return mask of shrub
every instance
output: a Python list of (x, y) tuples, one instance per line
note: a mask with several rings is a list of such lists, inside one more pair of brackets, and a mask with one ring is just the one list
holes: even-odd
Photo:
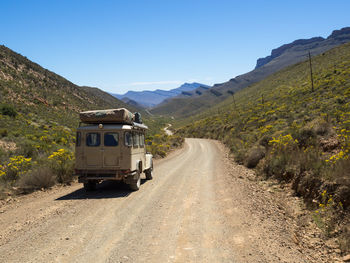
[(31, 158), (26, 158), (21, 155), (16, 156), (10, 157), (9, 162), (5, 165), (0, 166), (0, 178), (11, 183), (14, 183), (19, 177), (27, 172), (31, 167)]
[(24, 188), (30, 190), (34, 190), (44, 188), (48, 188), (54, 185), (55, 183), (55, 176), (50, 168), (46, 167), (37, 167), (35, 170), (31, 171), (20, 178), (18, 183), (19, 187)]
[(7, 129), (0, 129), (0, 137), (5, 137), (9, 134), (8, 133)]
[(316, 123), (313, 129), (317, 135), (319, 135), (323, 136), (331, 133), (332, 129), (331, 124), (325, 121), (320, 121)]
[(298, 142), (299, 147), (306, 147), (311, 145), (315, 145), (316, 141), (316, 134), (313, 129), (303, 128), (294, 133), (293, 136)]
[(299, 173), (297, 164), (298, 164), (299, 155), (300, 151), (297, 145), (298, 141), (289, 134), (285, 135), (281, 135), (277, 138), (273, 138), (269, 143), (272, 148), (269, 152), (263, 167), (262, 168), (267, 177), (275, 177), (280, 180), (289, 181), (294, 175)]
[(237, 163), (242, 164), (244, 163), (244, 161), (247, 157), (247, 150), (244, 148), (239, 148), (241, 149), (237, 149), (234, 153), (234, 159)]
[[(169, 136), (164, 133), (162, 134), (156, 134), (147, 138), (146, 143), (147, 151), (151, 152), (155, 157), (161, 157), (161, 158), (165, 157), (170, 150), (174, 148), (180, 147), (183, 143), (184, 141), (183, 137), (182, 137), (178, 135), (173, 135)], [(151, 141), (151, 146), (150, 144)]]
[(72, 179), (73, 172), (74, 166), (73, 153), (67, 150), (63, 149), (59, 149), (59, 150), (51, 154), (48, 158), (50, 161), (50, 165), (52, 170), (56, 176), (57, 181), (60, 183), (67, 183), (71, 181)]
[(345, 179), (343, 183), (344, 184), (348, 184), (346, 185), (350, 186), (350, 159), (348, 158), (349, 159), (344, 159), (335, 164), (333, 171), (333, 174), (335, 178), (340, 178)]
[(340, 249), (344, 252), (350, 252), (350, 226), (344, 226), (342, 230), (342, 234), (340, 235), (339, 242)]
[(336, 224), (335, 218), (336, 218), (337, 213), (342, 210), (342, 202), (336, 203), (332, 195), (327, 192), (327, 190), (324, 190), (321, 195), (321, 199), (318, 205), (319, 207), (313, 214), (313, 218), (317, 226), (322, 230), (324, 234), (328, 237), (331, 235), (335, 228)]
[(248, 155), (244, 163), (246, 167), (251, 168), (255, 168), (258, 164), (261, 159), (265, 157), (265, 149), (262, 147), (253, 147), (248, 153)]
[(32, 141), (27, 139), (21, 139), (18, 144), (18, 150), (16, 151), (18, 155), (19, 154), (28, 157), (33, 157), (37, 156), (38, 152), (38, 150), (36, 146), (35, 142)]
[(268, 147), (269, 143), (270, 140), (271, 142), (272, 138), (273, 137), (267, 136), (266, 135), (262, 137), (259, 141), (259, 143), (261, 146)]
[(3, 105), (0, 105), (0, 113), (4, 115), (6, 115), (12, 117), (16, 117), (17, 115), (17, 113), (14, 107), (10, 105), (5, 104), (1, 104)]

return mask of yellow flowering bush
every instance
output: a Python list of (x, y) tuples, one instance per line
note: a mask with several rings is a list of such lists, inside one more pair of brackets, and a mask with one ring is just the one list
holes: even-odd
[(314, 211), (313, 216), (313, 218), (317, 226), (328, 236), (329, 236), (334, 229), (335, 225), (334, 217), (336, 216), (337, 211), (342, 210), (343, 206), (341, 202), (336, 203), (334, 200), (333, 195), (329, 194), (325, 189), (321, 194), (320, 202), (318, 204), (318, 209)]
[(52, 153), (47, 159), (54, 160), (60, 163), (64, 163), (65, 161), (72, 160), (73, 156), (73, 153), (62, 148), (57, 151)]
[(49, 159), (51, 168), (56, 175), (57, 176), (57, 180), (59, 183), (63, 183), (71, 180), (73, 169), (74, 160), (74, 156), (72, 152), (64, 149), (62, 148), (57, 151), (53, 152), (48, 158)]
[(0, 165), (0, 178), (4, 176), (5, 174), (6, 176), (5, 167), (4, 166)]
[(31, 160), (33, 159), (31, 158), (26, 158), (22, 155), (20, 155), (16, 156), (10, 157), (8, 163), (5, 165), (0, 165), (0, 177), (8, 181), (14, 181), (20, 177), (22, 175), (29, 171), (32, 165)]
[(286, 134), (288, 135), (279, 135), (279, 137), (277, 138), (273, 137), (273, 139), (269, 141), (269, 145), (272, 146), (272, 153), (278, 150), (285, 150), (289, 148), (292, 149), (297, 147), (298, 145), (298, 140), (293, 138), (290, 134)]
[(146, 146), (148, 151), (152, 153), (155, 157), (159, 156), (160, 157), (165, 157), (168, 151), (169, 151), (173, 148), (179, 147), (183, 143), (184, 139), (180, 136), (174, 135), (169, 136), (164, 133), (160, 134), (156, 134), (153, 136), (148, 137), (146, 140)]
[(341, 141), (342, 145), (341, 150), (337, 153), (332, 155), (327, 159), (325, 160), (326, 162), (334, 165), (335, 164), (339, 161), (349, 159), (350, 151), (350, 138), (349, 133), (350, 135), (350, 130), (344, 129), (345, 128), (339, 130), (338, 133), (338, 139)]

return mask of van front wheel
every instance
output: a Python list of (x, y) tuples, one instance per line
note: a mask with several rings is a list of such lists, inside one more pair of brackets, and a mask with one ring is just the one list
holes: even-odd
[(140, 173), (139, 171), (135, 172), (137, 173), (135, 177), (138, 179), (133, 179), (129, 185), (130, 189), (134, 191), (135, 191), (139, 190), (141, 185), (141, 180)]

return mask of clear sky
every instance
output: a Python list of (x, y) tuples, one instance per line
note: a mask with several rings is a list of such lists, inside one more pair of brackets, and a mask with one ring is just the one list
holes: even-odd
[(117, 0), (113, 1), (101, 0), (0, 0), (0, 43), (25, 56), (44, 67), (79, 85), (95, 86), (109, 92), (123, 93), (128, 90), (167, 89), (178, 87), (183, 83), (195, 81), (211, 85), (222, 82), (253, 69), (257, 58), (269, 55), (272, 49), (297, 39), (318, 36), (326, 37), (335, 29), (350, 26), (350, 0), (338, 0), (251, 1), (191, 0)]

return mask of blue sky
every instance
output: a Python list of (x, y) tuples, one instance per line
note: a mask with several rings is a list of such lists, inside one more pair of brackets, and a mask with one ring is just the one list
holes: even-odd
[(161, 0), (157, 1), (149, 0), (139, 1), (125, 0), (121, 1), (91, 0), (53, 0), (47, 1), (29, 0), (2, 0), (0, 4), (0, 24), (1, 28), (0, 43), (25, 56), (44, 67), (59, 74), (78, 85), (94, 86), (110, 92), (123, 93), (128, 90), (167, 89), (177, 87), (183, 83), (195, 81), (211, 85), (222, 82), (254, 69), (257, 58), (269, 55), (272, 49), (296, 39), (318, 36), (326, 37), (335, 29), (350, 26), (350, 0), (270, 1), (229, 1)]

